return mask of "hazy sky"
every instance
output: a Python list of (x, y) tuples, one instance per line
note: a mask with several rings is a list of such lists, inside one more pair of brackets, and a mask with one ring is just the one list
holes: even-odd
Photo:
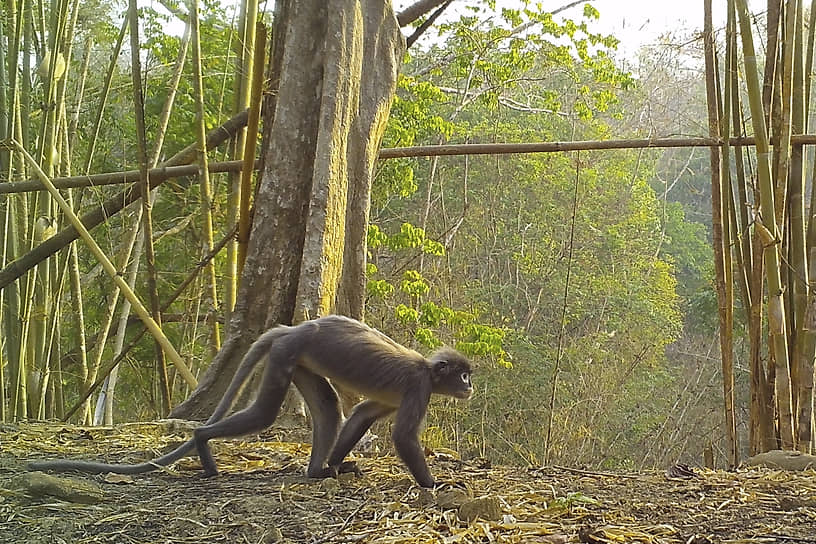
[[(619, 50), (627, 56), (633, 56), (642, 44), (654, 43), (664, 33), (671, 32), (684, 36), (703, 29), (703, 0), (586, 0), (600, 12), (601, 18), (592, 25), (599, 32), (615, 35), (621, 42)], [(725, 25), (725, 0), (712, 0), (713, 8), (714, 27)], [(545, 10), (555, 10), (571, 3), (574, 0), (538, 0)], [(583, 3), (562, 12), (563, 16), (576, 19), (580, 18), (583, 7)], [(520, 0), (497, 0), (497, 6), (520, 7)], [(393, 0), (396, 12), (417, 0)], [(749, 0), (749, 7), (760, 6), (764, 9), (765, 2), (758, 0)], [(465, 5), (467, 0), (455, 0), (450, 9), (455, 10), (457, 6)]]
[[(621, 42), (619, 49), (627, 55), (634, 53), (641, 45), (653, 43), (662, 35), (668, 32), (685, 35), (701, 31), (703, 26), (703, 0), (662, 1), (658, 0), (595, 0), (590, 1), (602, 15), (596, 23), (598, 28), (617, 37)], [(713, 19), (715, 27), (725, 25), (725, 0), (713, 0)], [(554, 9), (563, 4), (549, 0), (542, 5)], [(577, 6), (568, 11), (565, 15), (581, 8)]]

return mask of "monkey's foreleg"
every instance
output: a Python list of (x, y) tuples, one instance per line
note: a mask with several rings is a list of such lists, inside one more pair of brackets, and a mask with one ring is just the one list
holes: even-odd
[(313, 432), (312, 448), (310, 460), (307, 470), (307, 476), (314, 478), (323, 478), (336, 475), (336, 471), (326, 471), (325, 463), (330, 451), (335, 443), (341, 419), (341, 410), (338, 396), (335, 390), (325, 378), (299, 366), (295, 371), (293, 381), (303, 397), (309, 411), (312, 422)]
[(393, 412), (394, 408), (372, 400), (367, 400), (355, 405), (351, 415), (346, 421), (341, 430), (340, 434), (328, 460), (329, 468), (339, 472), (348, 472), (350, 467), (349, 463), (344, 463), (343, 460), (355, 446), (370, 427), (379, 419), (388, 415)]
[(392, 438), (398, 454), (410, 471), (419, 485), (423, 487), (434, 487), (435, 483), (427, 464), (418, 436), (422, 422), (424, 418), (430, 398), (430, 387), (428, 390), (405, 395), (395, 417)]

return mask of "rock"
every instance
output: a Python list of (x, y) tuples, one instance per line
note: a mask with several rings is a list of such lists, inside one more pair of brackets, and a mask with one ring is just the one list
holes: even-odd
[(420, 488), (417, 497), (416, 501), (414, 503), (414, 507), (422, 508), (429, 505), (434, 503), (435, 499), (434, 495), (432, 491), (426, 488)]
[(339, 484), (337, 479), (331, 478), (326, 478), (321, 480), (319, 485), (321, 489), (331, 495), (339, 489)]
[(468, 501), (469, 497), (466, 492), (458, 489), (453, 489), (446, 491), (442, 491), (437, 494), (436, 502), (439, 507), (443, 509), (450, 509), (459, 508), (464, 503)]
[(770, 468), (794, 471), (802, 471), (812, 469), (816, 469), (816, 456), (803, 453), (798, 451), (776, 450), (772, 450), (754, 456), (748, 459), (744, 462), (744, 466), (762, 466)]
[(267, 527), (267, 531), (264, 537), (263, 541), (265, 544), (269, 544), (276, 543), (282, 541), (283, 536), (279, 528), (275, 526)]
[(86, 504), (93, 504), (103, 501), (104, 493), (100, 487), (91, 481), (51, 476), (42, 472), (28, 472), (23, 474), (15, 480), (15, 484), (28, 495), (34, 498), (50, 496), (71, 502)]
[(482, 497), (465, 502), (459, 507), (458, 514), (459, 519), (469, 522), (478, 518), (487, 521), (499, 521), (502, 517), (502, 512), (501, 505), (498, 499), (494, 497)]

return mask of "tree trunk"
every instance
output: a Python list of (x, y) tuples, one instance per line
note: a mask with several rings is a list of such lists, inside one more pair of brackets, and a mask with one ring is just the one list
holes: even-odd
[(222, 395), (247, 348), (261, 332), (278, 323), (290, 323), (294, 318), (315, 317), (334, 311), (338, 296), (342, 312), (362, 314), (365, 260), (365, 238), (372, 171), (390, 107), (404, 47), (402, 36), (389, 3), (380, 0), (290, 1), (278, 2), (271, 68), (274, 80), (279, 80), (278, 92), (268, 96), (265, 106), (263, 162), (248, 253), (226, 341), (190, 397), (170, 413), (173, 417), (206, 418)]

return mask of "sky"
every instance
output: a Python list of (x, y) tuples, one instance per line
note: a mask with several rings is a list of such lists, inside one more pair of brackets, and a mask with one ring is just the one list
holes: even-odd
[[(658, 0), (595, 0), (591, 2), (602, 16), (595, 24), (598, 29), (615, 36), (620, 40), (619, 51), (632, 58), (641, 46), (657, 42), (661, 36), (669, 32), (682, 36), (689, 36), (702, 31), (704, 19), (703, 0), (662, 1)], [(726, 0), (712, 0), (712, 18), (715, 29), (726, 25)], [(559, 1), (547, 0), (543, 3), (546, 9), (555, 9), (560, 5), (565, 5)], [(580, 5), (564, 13), (580, 14)], [(749, 0), (749, 6), (765, 3)]]
[[(681, 36), (689, 36), (703, 29), (703, 0), (588, 0), (601, 14), (601, 18), (593, 23), (593, 28), (600, 33), (613, 35), (621, 41), (618, 49), (621, 54), (629, 58), (635, 58), (638, 50), (641, 46), (657, 42), (661, 35), (671, 32)], [(713, 18), (715, 28), (724, 26), (726, 17), (725, 8), (726, 0), (712, 0)], [(544, 10), (555, 10), (572, 3), (572, 0), (538, 0)], [(563, 16), (575, 19), (581, 18), (583, 3), (562, 12)], [(518, 0), (497, 0), (497, 7), (505, 6), (516, 8), (522, 3)], [(398, 11), (417, 0), (393, 0), (395, 10)], [(764, 6), (765, 2), (758, 0), (749, 0), (749, 7)], [(455, 9), (457, 4), (464, 5), (467, 0), (455, 0), (451, 7)]]

